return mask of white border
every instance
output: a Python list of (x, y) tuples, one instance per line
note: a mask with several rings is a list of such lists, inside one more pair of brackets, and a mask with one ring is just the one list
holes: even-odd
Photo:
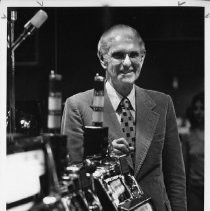
[[(155, 0), (147, 0), (143, 1), (139, 0), (85, 0), (15, 0), (2, 0), (0, 3), (0, 121), (0, 132), (1, 136), (0, 143), (0, 183), (1, 191), (4, 184), (5, 179), (3, 174), (5, 170), (6, 144), (5, 142), (6, 138), (6, 89), (6, 63), (7, 45), (6, 41), (7, 35), (7, 21), (6, 17), (7, 11), (7, 7), (36, 7), (40, 6), (49, 7), (76, 7), (80, 6), (84, 7), (89, 6), (93, 7), (112, 6), (126, 6), (124, 7), (133, 6), (176, 6), (187, 7), (191, 6), (200, 7), (205, 7), (205, 74), (205, 95), (206, 99), (205, 112), (205, 175), (205, 210), (210, 210), (210, 189), (209, 191), (210, 185), (210, 167), (206, 164), (210, 164), (210, 154), (207, 149), (210, 149), (210, 141), (208, 140), (210, 136), (210, 124), (207, 117), (210, 117), (210, 102), (209, 98), (210, 94), (210, 89), (208, 83), (210, 80), (210, 2), (206, 1), (174, 0), (167, 0), (163, 1)], [(0, 210), (6, 210), (5, 205), (5, 201), (1, 199), (0, 202)], [(1, 197), (4, 196), (4, 193), (0, 193)]]

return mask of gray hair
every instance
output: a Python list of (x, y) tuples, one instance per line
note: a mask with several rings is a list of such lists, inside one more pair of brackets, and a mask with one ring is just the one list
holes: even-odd
[(124, 34), (132, 39), (133, 38), (135, 37), (139, 42), (140, 50), (144, 52), (145, 54), (145, 45), (143, 40), (140, 36), (138, 32), (133, 28), (127, 25), (120, 24), (118, 25), (112, 26), (111, 28), (104, 32), (100, 39), (98, 43), (98, 50), (97, 54), (100, 60), (101, 59), (108, 53), (108, 52), (114, 38), (119, 34)]

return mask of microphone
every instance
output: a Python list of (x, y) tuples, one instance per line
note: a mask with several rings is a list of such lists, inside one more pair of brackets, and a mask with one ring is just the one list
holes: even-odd
[(42, 10), (39, 10), (24, 26), (24, 30), (20, 36), (17, 39), (12, 46), (11, 50), (15, 50), (26, 38), (34, 33), (34, 31), (38, 30), (46, 20), (47, 20), (48, 16), (46, 12)]

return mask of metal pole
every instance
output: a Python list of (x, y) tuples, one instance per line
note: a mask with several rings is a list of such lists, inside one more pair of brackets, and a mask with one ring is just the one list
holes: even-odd
[(11, 13), (10, 14), (8, 24), (8, 40), (9, 47), (8, 52), (8, 79), (9, 103), (9, 133), (13, 134), (16, 130), (15, 125), (15, 57), (14, 50), (11, 48), (14, 42), (14, 30), (15, 22), (17, 19), (17, 11), (13, 10), (9, 12)]

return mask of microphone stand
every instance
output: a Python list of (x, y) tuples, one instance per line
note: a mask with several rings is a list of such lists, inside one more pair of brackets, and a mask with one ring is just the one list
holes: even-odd
[(34, 27), (29, 25), (30, 23), (29, 21), (24, 27), (25, 29), (23, 30), (30, 29), (26, 34), (25, 34), (23, 31), (14, 43), (13, 42), (11, 48), (13, 52), (28, 36), (29, 36), (37, 29)]
[(17, 19), (17, 11), (13, 10), (11, 11), (10, 11), (8, 23), (8, 52), (7, 56), (8, 64), (8, 83), (9, 99), (9, 117), (8, 121), (9, 125), (9, 133), (11, 133), (11, 138), (12, 140), (10, 141), (13, 141), (13, 136), (12, 134), (15, 133), (16, 130), (15, 125), (15, 91), (15, 54), (13, 49), (12, 48), (14, 41), (14, 34), (15, 22)]
[(8, 71), (8, 86), (9, 96), (9, 113), (8, 120), (9, 128), (9, 132), (11, 135), (11, 141), (13, 141), (13, 135), (16, 131), (15, 122), (16, 124), (15, 103), (15, 50), (26, 38), (32, 34), (35, 29), (35, 27), (30, 26), (28, 21), (25, 27), (27, 27), (31, 29), (28, 33), (24, 34), (24, 32), (16, 39), (18, 40), (14, 40), (14, 36), (15, 22), (17, 19), (17, 11), (13, 10), (11, 10), (9, 15), (8, 26), (8, 49), (7, 53)]

